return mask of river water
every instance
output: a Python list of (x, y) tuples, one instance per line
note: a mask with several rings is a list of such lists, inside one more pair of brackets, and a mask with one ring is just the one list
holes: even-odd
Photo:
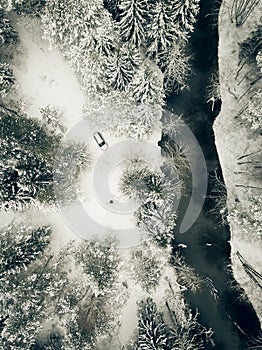
[[(183, 214), (186, 210), (190, 196), (190, 179), (186, 194), (180, 202), (178, 222), (174, 234), (175, 238), (173, 246), (175, 251), (179, 250), (189, 264), (196, 269), (197, 273), (204, 279), (207, 277), (211, 278), (218, 292), (216, 299), (206, 287), (201, 292), (193, 293), (189, 291), (185, 293), (185, 298), (192, 310), (199, 310), (199, 322), (208, 327), (212, 328), (214, 332), (214, 338), (217, 350), (234, 350), (245, 349), (248, 338), (259, 334), (260, 324), (252, 305), (246, 300), (240, 299), (240, 291), (231, 271), (230, 264), (230, 227), (218, 225), (220, 220), (209, 212), (215, 205), (214, 200), (207, 198), (199, 218), (190, 230), (182, 234), (178, 233), (178, 229), (183, 218)], [(215, 146), (212, 125), (215, 118), (219, 112), (220, 107), (218, 103), (213, 112), (206, 102), (206, 88), (210, 74), (218, 65), (218, 37), (217, 18), (220, 5), (219, 1), (200, 0), (201, 9), (195, 30), (190, 39), (190, 49), (194, 55), (193, 64), (193, 74), (189, 83), (190, 91), (172, 95), (167, 99), (167, 108), (174, 113), (183, 113), (186, 121), (197, 138), (205, 157), (210, 177), (216, 168), (222, 179), (219, 162)], [(209, 182), (207, 197), (213, 189), (213, 183)], [(177, 244), (186, 244), (187, 248), (179, 249)]]

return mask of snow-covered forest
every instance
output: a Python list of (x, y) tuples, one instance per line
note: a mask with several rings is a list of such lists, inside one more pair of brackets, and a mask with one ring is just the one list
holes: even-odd
[[(262, 345), (256, 325), (253, 333), (246, 334), (240, 319), (226, 303), (229, 294), (237, 295), (240, 307), (246, 306), (255, 326), (259, 321), (259, 292), (261, 288), (261, 263), (256, 266), (245, 260), (245, 247), (236, 241), (238, 258), (257, 290), (250, 296), (250, 284), (233, 279), (236, 273), (227, 251), (231, 229), (234, 235), (261, 244), (261, 186), (259, 161), (254, 159), (253, 182), (233, 185), (247, 187), (249, 200), (244, 201), (245, 194), (232, 192), (232, 183), (227, 179), (228, 163), (220, 153), (214, 163), (222, 162), (222, 177), (209, 161), (201, 168), (201, 159), (208, 153), (199, 138), (203, 130), (198, 125), (201, 113), (193, 105), (197, 102), (211, 116), (205, 125), (210, 125), (220, 111), (221, 103), (226, 108), (229, 98), (225, 91), (231, 82), (223, 82), (216, 58), (205, 80), (198, 70), (194, 42), (199, 35), (203, 0), (0, 0), (0, 311), (0, 350), (168, 350), (233, 349), (229, 344), (235, 343), (235, 349), (251, 349)], [(248, 136), (259, 144), (261, 135), (261, 25), (257, 24), (238, 44), (237, 86), (231, 94), (241, 93), (240, 108), (234, 118)], [(233, 28), (244, 26), (252, 11), (257, 14), (258, 5), (236, 0), (226, 0), (219, 23), (222, 28), (225, 8)], [(185, 212), (190, 203), (198, 217), (183, 238), (179, 229)], [(218, 21), (219, 2), (209, 7), (203, 21), (211, 19), (213, 31)], [(213, 259), (219, 254), (220, 261), (203, 268), (206, 257), (212, 262), (212, 250), (205, 252), (201, 258), (196, 251), (201, 244), (206, 249), (217, 247)], [(242, 172), (250, 172), (246, 156), (259, 153), (257, 148), (243, 153), (237, 160)], [(206, 198), (191, 198), (206, 179)], [(135, 244), (125, 244), (124, 235), (133, 232)], [(227, 343), (217, 329), (229, 326)], [(196, 94), (201, 95), (201, 102), (195, 100), (198, 81), (205, 87)], [(83, 210), (89, 210), (91, 219), (87, 222), (80, 216)], [(83, 220), (83, 232), (78, 232), (73, 223)], [(220, 129), (215, 134), (217, 149), (224, 138), (217, 140)], [(189, 128), (194, 136), (184, 136)], [(97, 198), (104, 190), (106, 199)], [(78, 212), (69, 211), (80, 204)], [(201, 144), (198, 151), (194, 142)], [(112, 157), (113, 149), (118, 156)]]

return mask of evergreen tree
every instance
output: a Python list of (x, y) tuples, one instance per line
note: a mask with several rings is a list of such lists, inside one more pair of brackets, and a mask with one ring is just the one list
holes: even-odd
[(61, 115), (62, 115), (61, 111), (49, 105), (48, 105), (44, 108), (40, 108), (40, 112), (42, 116), (44, 125), (45, 125), (48, 130), (49, 128), (50, 133), (59, 134), (63, 134), (67, 131), (66, 130), (65, 126), (61, 123)]
[(26, 269), (21, 270), (16, 276), (10, 276), (8, 282), (0, 289), (0, 313), (5, 319), (2, 331), (0, 335), (0, 350), (13, 349), (23, 349), (28, 350), (36, 343), (36, 339), (41, 329), (42, 323), (47, 319), (50, 308), (57, 299), (59, 292), (66, 282), (65, 276), (59, 259), (55, 259), (52, 255), (45, 254), (38, 259), (30, 263)]
[(97, 291), (98, 295), (113, 287), (117, 277), (118, 268), (119, 260), (118, 253), (116, 249), (113, 244), (109, 242), (109, 245), (103, 244), (96, 241), (90, 240), (92, 241), (86, 241), (80, 244), (77, 248), (75, 255), (76, 262), (81, 265), (84, 274), (93, 286)]
[(0, 230), (0, 279), (1, 283), (7, 283), (9, 276), (18, 274), (20, 271), (24, 269), (41, 255), (50, 242), (51, 231), (50, 227), (40, 227), (35, 229), (21, 225), (20, 227), (12, 226)]
[(90, 350), (94, 347), (90, 346), (92, 345), (92, 341), (90, 338), (90, 334), (84, 329), (79, 325), (79, 317), (76, 313), (66, 324), (65, 327), (66, 329), (65, 342), (67, 350), (69, 348), (73, 350)]
[(171, 0), (159, 0), (154, 2), (151, 6), (152, 8), (149, 15), (149, 19), (147, 27), (147, 39), (148, 51), (149, 55), (154, 58), (158, 59), (159, 53), (164, 52), (168, 49), (174, 39), (174, 35), (175, 29), (173, 25), (172, 18), (172, 13)]
[(40, 16), (44, 8), (46, 1), (47, 0), (24, 0), (17, 2), (14, 7), (16, 11), (19, 15), (23, 14), (35, 16)]
[(32, 350), (66, 350), (63, 344), (63, 336), (59, 333), (56, 331), (52, 330), (44, 344), (40, 345), (37, 343), (31, 348), (29, 349)]
[(173, 209), (172, 205), (172, 201), (168, 200), (159, 200), (157, 203), (151, 202), (146, 203), (139, 207), (135, 214), (137, 222), (137, 226), (141, 229), (156, 243), (161, 246), (165, 246), (171, 243), (173, 236), (173, 230), (176, 224), (176, 214)]
[(126, 196), (130, 199), (138, 200), (142, 202), (142, 203), (158, 201), (160, 199), (166, 197), (166, 189), (165, 185), (164, 180), (160, 173), (155, 171), (157, 169), (150, 169), (148, 165), (144, 162), (139, 160), (131, 161), (123, 173), (120, 183), (120, 189), (123, 193)]
[(126, 88), (133, 78), (136, 71), (141, 62), (141, 59), (138, 51), (135, 47), (124, 44), (119, 50), (115, 52), (115, 54), (109, 57), (107, 66), (108, 70), (108, 77), (113, 89), (125, 90)]
[(32, 204), (36, 199), (49, 202), (54, 200), (53, 189), (52, 190), (53, 178), (52, 161), (60, 143), (60, 137), (48, 134), (44, 127), (37, 121), (2, 108), (0, 110), (0, 142), (1, 146), (0, 153), (1, 157), (0, 170), (0, 205), (7, 209), (12, 207), (16, 209)]
[(141, 246), (132, 252), (132, 267), (133, 277), (140, 285), (146, 293), (151, 293), (158, 286), (162, 271), (163, 267), (161, 263), (161, 259), (163, 255), (163, 252), (161, 248), (157, 248), (152, 242), (147, 241)]
[(169, 336), (169, 332), (168, 328), (164, 322), (162, 316), (158, 311), (155, 303), (151, 297), (140, 303), (138, 313), (139, 320), (138, 323), (138, 328), (139, 332), (138, 337), (138, 350), (169, 350), (168, 341)]
[(0, 96), (6, 96), (7, 93), (11, 90), (15, 83), (15, 78), (12, 70), (8, 64), (0, 62)]
[(187, 33), (193, 32), (194, 28), (194, 23), (195, 25), (197, 15), (199, 11), (199, 1), (201, 0), (174, 0), (172, 7), (173, 7), (172, 11), (174, 16), (174, 22), (175, 24), (178, 28), (178, 32), (185, 33), (189, 34)]
[(167, 96), (174, 92), (178, 92), (184, 90), (188, 88), (187, 82), (191, 70), (190, 61), (190, 56), (186, 52), (184, 43), (176, 42), (171, 45), (167, 51), (161, 53), (158, 63), (164, 75), (164, 91)]
[[(1, 8), (1, 2), (0, 4), (0, 47), (1, 47), (5, 44), (10, 44), (16, 42), (18, 38), (18, 34), (14, 29), (11, 24), (9, 19), (8, 19), (4, 16), (4, 12)], [(5, 1), (7, 0), (3, 0)]]
[(118, 21), (119, 19), (119, 14), (120, 16), (119, 9), (119, 5), (121, 2), (121, 0), (104, 0), (104, 5), (107, 10), (111, 13), (114, 20)]
[(163, 85), (159, 74), (156, 69), (155, 69), (147, 63), (145, 63), (138, 69), (137, 73), (132, 81), (129, 86), (130, 92), (132, 93), (134, 101), (140, 103), (147, 105), (162, 106), (164, 102), (163, 96)]
[[(104, 34), (103, 28), (106, 22), (110, 21), (110, 16), (104, 8), (102, 0), (93, 0), (89, 1), (79, 0), (78, 1), (72, 0), (67, 1), (61, 0), (47, 0), (44, 13), (41, 17), (45, 36), (49, 41), (58, 43), (63, 49), (68, 51), (76, 45), (79, 45), (83, 47), (82, 51), (88, 48), (92, 50), (96, 45), (99, 40), (101, 31)], [(107, 34), (109, 33), (106, 26)]]
[[(142, 139), (146, 137), (151, 134), (156, 129), (160, 126), (160, 121), (162, 113), (162, 108), (155, 105), (151, 106), (147, 104), (140, 104), (133, 103), (131, 104), (127, 104), (121, 109), (121, 113), (115, 113), (114, 116), (115, 118), (109, 126), (114, 132), (115, 136), (126, 136), (133, 139)], [(123, 120), (123, 115), (127, 116)]]
[(145, 36), (145, 25), (147, 14), (147, 4), (145, 0), (122, 0), (119, 5), (120, 15), (120, 21), (119, 25), (120, 29), (120, 33), (123, 40), (131, 43), (138, 47), (143, 44)]

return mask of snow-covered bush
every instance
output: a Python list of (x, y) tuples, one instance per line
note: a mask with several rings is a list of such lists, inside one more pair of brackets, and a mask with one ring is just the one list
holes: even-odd
[(215, 102), (220, 100), (221, 98), (220, 89), (219, 76), (218, 71), (214, 71), (216, 72), (212, 72), (210, 76), (209, 81), (207, 88), (207, 102), (211, 102), (212, 104), (212, 111), (214, 108), (214, 104)]
[(177, 280), (180, 285), (191, 291), (195, 293), (195, 292), (200, 291), (203, 286), (203, 282), (202, 278), (198, 275), (194, 269), (186, 263), (184, 258), (177, 254), (175, 254), (172, 258), (172, 262), (176, 270), (177, 276)]
[(188, 160), (189, 146), (185, 145), (180, 145), (171, 140), (168, 142), (166, 142), (162, 148), (165, 156), (163, 165), (161, 168), (162, 170), (170, 180), (180, 178), (187, 177), (189, 173), (190, 167)]
[(262, 89), (258, 89), (250, 100), (246, 108), (241, 115), (242, 120), (253, 130), (258, 130), (258, 131), (262, 130), (262, 120), (261, 116), (262, 104)]

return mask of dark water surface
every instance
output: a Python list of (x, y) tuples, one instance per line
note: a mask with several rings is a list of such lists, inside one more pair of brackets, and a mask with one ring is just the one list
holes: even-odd
[[(212, 279), (218, 292), (216, 300), (207, 287), (196, 293), (186, 292), (185, 297), (191, 309), (200, 311), (199, 322), (214, 330), (214, 338), (217, 350), (232, 350), (245, 349), (248, 337), (258, 335), (260, 328), (260, 324), (256, 314), (251, 304), (240, 298), (240, 288), (232, 288), (232, 286), (238, 287), (233, 277), (230, 266), (230, 227), (218, 225), (219, 219), (208, 212), (214, 205), (214, 200), (207, 198), (199, 218), (191, 229), (181, 235), (178, 230), (190, 198), (190, 186), (188, 186), (188, 193), (180, 202), (178, 222), (175, 230), (174, 251), (180, 243), (186, 244), (188, 248), (181, 250), (181, 254), (186, 258), (187, 263), (194, 267), (200, 276), (204, 278), (208, 277)], [(190, 81), (190, 91), (168, 97), (167, 108), (175, 113), (183, 113), (188, 124), (198, 140), (206, 159), (209, 176), (213, 173), (216, 167), (222, 177), (215, 145), (212, 124), (219, 111), (220, 106), (216, 105), (214, 113), (206, 102), (206, 88), (210, 74), (217, 66), (217, 50), (218, 44), (217, 21), (218, 11), (220, 4), (211, 0), (201, 0), (201, 9), (195, 31), (190, 40), (190, 48), (194, 56), (193, 65), (194, 74)], [(210, 181), (207, 196), (208, 197), (213, 186)]]

